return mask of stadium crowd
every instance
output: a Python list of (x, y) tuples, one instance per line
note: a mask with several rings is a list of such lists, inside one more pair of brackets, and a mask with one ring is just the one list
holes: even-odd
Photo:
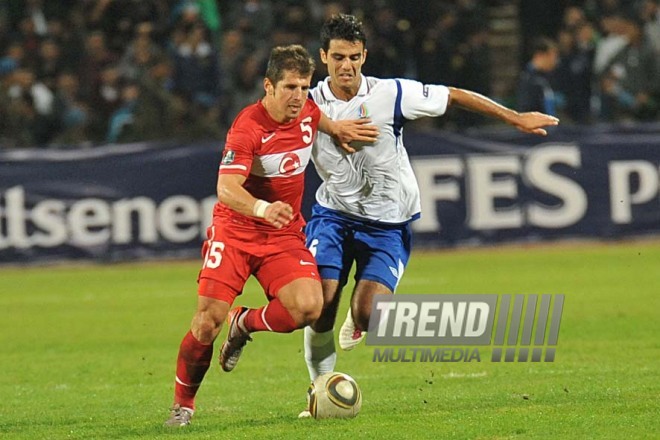
[[(200, 0), (7, 0), (0, 1), (0, 148), (89, 146), (118, 142), (183, 139), (221, 139), (237, 111), (263, 95), (262, 73), (271, 46), (300, 42), (313, 54), (318, 54), (318, 30), (324, 19), (340, 11), (360, 16), (368, 29), (368, 63), (364, 73), (382, 77), (410, 77), (424, 82), (457, 86), (489, 95), (493, 62), (489, 47), (489, 7), (505, 5), (514, 0), (457, 0), (442, 2), (400, 2), (392, 0), (283, 0), (238, 0), (234, 1)], [(543, 73), (551, 89), (556, 111), (565, 124), (657, 119), (660, 96), (660, 21), (659, 0), (593, 0), (552, 2), (554, 14), (543, 14), (535, 5), (546, 1), (520, 0), (521, 45), (525, 48), (521, 71), (531, 55), (533, 37), (545, 36), (557, 43), (557, 64)], [(452, 126), (462, 128), (480, 121), (458, 113), (449, 118)], [(312, 84), (326, 75), (320, 62)], [(515, 99), (515, 86), (511, 96), (496, 99)]]

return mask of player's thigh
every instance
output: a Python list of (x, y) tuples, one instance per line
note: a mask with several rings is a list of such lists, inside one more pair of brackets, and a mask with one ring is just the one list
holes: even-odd
[(232, 245), (230, 240), (224, 240), (222, 236), (210, 236), (209, 240), (205, 242), (202, 249), (203, 259), (203, 264), (198, 276), (198, 296), (206, 297), (225, 302), (231, 305), (237, 296), (241, 294), (244, 286), (251, 273), (251, 261), (253, 257), (238, 246)]
[(351, 222), (317, 205), (314, 209), (312, 217), (305, 228), (307, 246), (317, 262), (322, 280), (338, 280), (340, 286), (345, 285), (352, 265), (354, 255), (352, 243), (353, 232)]
[(412, 233), (409, 225), (378, 227), (371, 225), (364, 225), (355, 235), (356, 263), (356, 289), (360, 289), (361, 281), (369, 281), (377, 283), (362, 283), (362, 288), (365, 292), (381, 290), (379, 284), (384, 286), (393, 293), (402, 277), (409, 259), (412, 243)]
[(297, 280), (313, 280), (318, 288), (319, 301), (322, 301), (322, 296), (319, 272), (314, 258), (309, 250), (305, 247), (304, 238), (301, 233), (301, 237), (295, 237), (279, 242), (280, 251), (262, 257), (254, 274), (257, 279), (263, 288), (269, 300), (274, 298), (279, 297), (280, 292), (284, 287)]

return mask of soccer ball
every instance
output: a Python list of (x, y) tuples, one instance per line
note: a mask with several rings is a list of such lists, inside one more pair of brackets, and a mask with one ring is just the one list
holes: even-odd
[(335, 418), (351, 418), (356, 416), (360, 410), (362, 402), (362, 394), (358, 385), (354, 379), (346, 374), (338, 372), (329, 372), (318, 377), (313, 381), (308, 390), (308, 409), (310, 413), (315, 419)]

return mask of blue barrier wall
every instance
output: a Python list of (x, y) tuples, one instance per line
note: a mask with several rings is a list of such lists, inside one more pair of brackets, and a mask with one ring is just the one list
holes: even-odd
[[(531, 137), (508, 129), (464, 135), (434, 131), (405, 133), (405, 139), (422, 193), (422, 218), (414, 224), (416, 245), (439, 247), (456, 245), (578, 237), (617, 237), (660, 233), (660, 125), (643, 125), (632, 127), (557, 128), (546, 138)], [(215, 199), (215, 181), (222, 143), (198, 144), (136, 144), (67, 151), (21, 150), (0, 152), (0, 263), (17, 263), (69, 259), (93, 259), (102, 261), (198, 255)], [(318, 178), (312, 169), (308, 170), (304, 212), (309, 212)]]

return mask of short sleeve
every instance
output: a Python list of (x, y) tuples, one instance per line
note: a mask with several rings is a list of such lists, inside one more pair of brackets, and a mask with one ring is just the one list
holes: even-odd
[(315, 123), (315, 126), (317, 126), (321, 116), (321, 111), (319, 107), (313, 98), (311, 94), (308, 97), (308, 102), (310, 106), (310, 113), (312, 117), (312, 119)]
[(246, 176), (249, 174), (255, 154), (255, 141), (256, 137), (255, 132), (233, 127), (228, 133), (225, 146), (219, 168), (219, 174), (240, 174)]
[(443, 115), (446, 112), (449, 100), (449, 90), (447, 86), (423, 84), (417, 81), (405, 79), (397, 79), (401, 89), (401, 109), (403, 117), (408, 120), (413, 120), (422, 117), (435, 117)]

